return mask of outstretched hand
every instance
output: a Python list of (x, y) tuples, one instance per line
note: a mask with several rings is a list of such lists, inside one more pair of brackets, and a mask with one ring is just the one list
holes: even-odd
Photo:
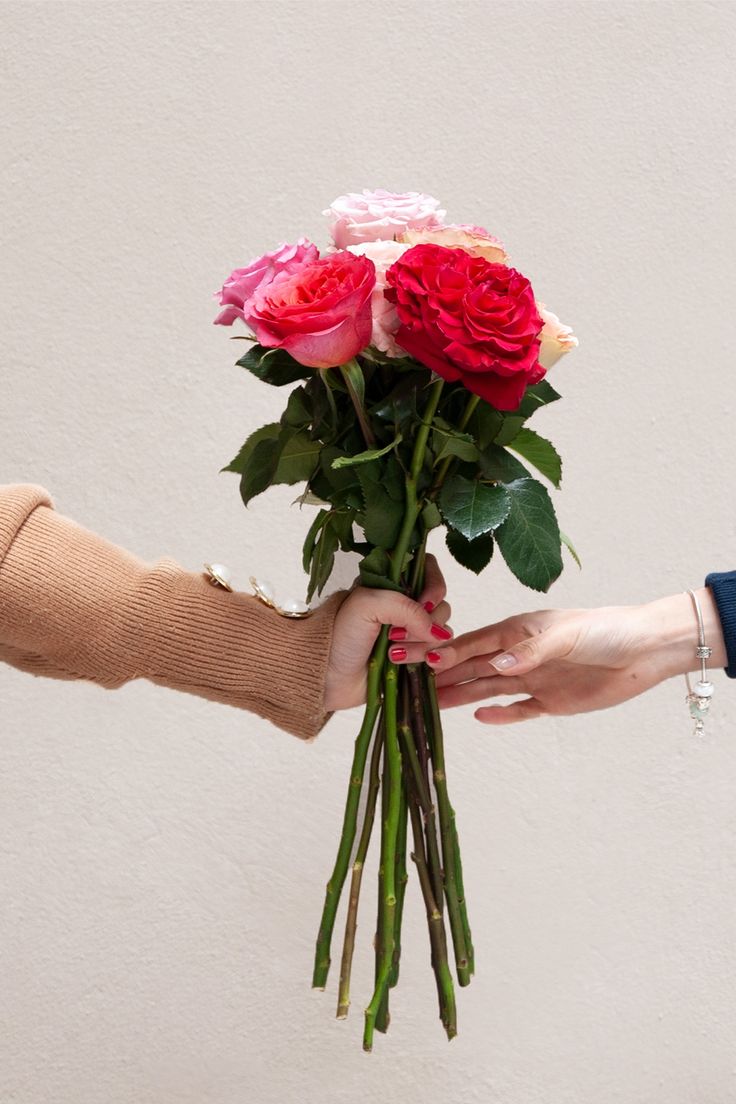
[(450, 605), (445, 601), (446, 588), (444, 579), (434, 557), (428, 554), (426, 561), (424, 589), (417, 602), (393, 590), (379, 590), (357, 587), (346, 598), (336, 616), (325, 684), (325, 707), (327, 711), (343, 709), (363, 703), (366, 697), (367, 665), (371, 652), (383, 625), (391, 625), (389, 658), (395, 662), (422, 662), (438, 654), (433, 650), (453, 635), (445, 626), (451, 614)]
[[(537, 717), (543, 714), (562, 715), (608, 708), (640, 694), (665, 679), (698, 668), (695, 656), (696, 625), (689, 595), (679, 594), (642, 605), (575, 610), (549, 610), (520, 615), (459, 637), (442, 654), (442, 665), (437, 677), (440, 706), (447, 708), (505, 695), (526, 697), (509, 705), (489, 704), (475, 710), (475, 717), (486, 724), (503, 724)], [(711, 592), (705, 587), (698, 592), (707, 626), (706, 639), (714, 645), (713, 666), (724, 665), (726, 659), (720, 623)]]

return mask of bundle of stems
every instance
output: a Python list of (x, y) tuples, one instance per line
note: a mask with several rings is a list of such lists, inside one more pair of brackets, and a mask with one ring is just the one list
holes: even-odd
[[(445, 919), (447, 914), (458, 984), (467, 986), (474, 971), (474, 954), (464, 895), (461, 860), (454, 812), (448, 794), (442, 729), (433, 674), (424, 664), (398, 667), (387, 661), (388, 637), (384, 627), (369, 661), (366, 710), (355, 746), (342, 831), (336, 862), (328, 884), (315, 953), (313, 987), (325, 989), (331, 961), (331, 944), (338, 906), (349, 869), (351, 874), (339, 983), (337, 1017), (347, 1017), (350, 1001), (350, 982), (362, 878), (380, 793), (380, 853), (378, 883), (378, 912), (375, 942), (375, 989), (365, 1012), (363, 1048), (371, 1051), (375, 1030), (385, 1032), (389, 1024), (389, 991), (398, 982), (401, 951), (401, 930), (407, 871), (409, 824), (411, 828), (411, 859), (416, 869), (426, 911), (432, 968), (435, 976), (440, 1019), (450, 1040), (457, 1032), (456, 1004)], [(424, 459), (428, 433), (440, 398), (442, 380), (433, 383), (415, 440), (411, 470), (407, 473), (404, 523), (391, 558), (391, 580), (412, 597), (418, 597), (423, 586), (426, 539), (420, 520), (423, 507), (438, 491), (448, 470), (445, 464), (431, 490), (418, 499), (416, 487)], [(471, 399), (463, 421), (467, 422), (476, 403)], [(360, 832), (358, 824), (361, 796), (365, 797)]]

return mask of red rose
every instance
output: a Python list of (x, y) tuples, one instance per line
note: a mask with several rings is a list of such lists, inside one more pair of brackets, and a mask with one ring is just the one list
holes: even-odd
[(246, 308), (245, 321), (253, 330), (260, 344), (269, 347), (281, 347), (302, 365), (324, 369), (345, 364), (369, 344), (372, 330), (371, 295), (375, 285), (375, 265), (367, 258), (342, 251), (328, 255), (302, 267), (295, 272), (279, 275), (268, 285), (258, 289)]
[(545, 374), (538, 360), (542, 322), (529, 281), (515, 269), (457, 249), (422, 243), (408, 250), (388, 269), (386, 295), (396, 306), (400, 324), (395, 340), (408, 353), (449, 382), (461, 381), (465, 387), (502, 411), (517, 408), (527, 386), (540, 380)]

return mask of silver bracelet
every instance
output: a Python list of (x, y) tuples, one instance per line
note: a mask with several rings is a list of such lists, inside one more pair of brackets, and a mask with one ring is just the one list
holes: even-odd
[(687, 672), (685, 676), (688, 692), (686, 699), (691, 716), (695, 722), (694, 734), (701, 737), (704, 732), (704, 718), (710, 707), (714, 691), (714, 684), (709, 680), (706, 662), (712, 654), (712, 648), (706, 645), (703, 617), (698, 599), (692, 590), (688, 590), (696, 614), (698, 629), (698, 644), (696, 650), (696, 657), (700, 660), (701, 668), (701, 678), (692, 688)]

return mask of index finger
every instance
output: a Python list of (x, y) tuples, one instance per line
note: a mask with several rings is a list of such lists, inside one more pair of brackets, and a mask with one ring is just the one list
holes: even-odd
[(496, 654), (504, 648), (503, 641), (506, 637), (506, 622), (500, 622), (458, 636), (453, 643), (452, 657), (442, 669), (447, 670), (478, 656)]
[(444, 600), (447, 590), (445, 581), (440, 568), (436, 559), (433, 554), (427, 554), (425, 562), (425, 578), (424, 587), (417, 601), (430, 612)]

